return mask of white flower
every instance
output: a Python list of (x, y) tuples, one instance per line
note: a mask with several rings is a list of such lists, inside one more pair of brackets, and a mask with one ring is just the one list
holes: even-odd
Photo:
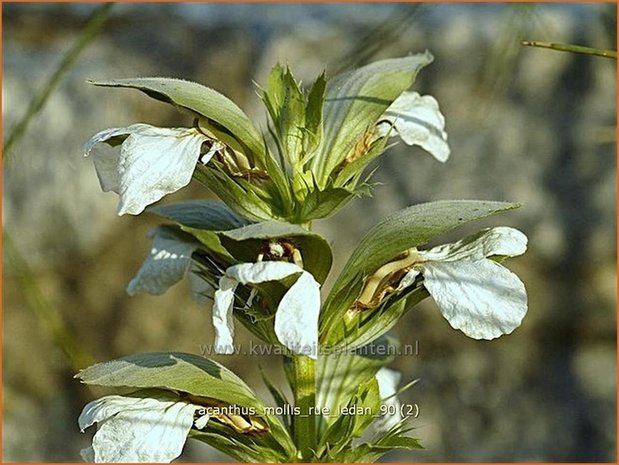
[(449, 158), (450, 151), (447, 141), (447, 134), (444, 129), (445, 120), (439, 109), (437, 101), (430, 95), (422, 96), (415, 92), (404, 92), (389, 106), (381, 118), (377, 127), (378, 131), (378, 137), (383, 137), (389, 135), (394, 136), (398, 134), (407, 145), (418, 145), (435, 157), (439, 161), (444, 162)]
[(381, 417), (376, 419), (373, 423), (374, 431), (379, 432), (384, 432), (389, 430), (402, 421), (401, 408), (400, 402), (396, 395), (397, 391), (397, 387), (401, 378), (401, 372), (384, 367), (379, 369), (375, 376), (378, 383), (380, 401), (385, 407), (386, 414)]
[[(118, 215), (127, 213), (136, 215), (142, 212), (145, 207), (159, 200), (164, 196), (180, 189), (189, 183), (199, 158), (206, 165), (212, 156), (224, 147), (221, 143), (209, 138), (194, 128), (160, 128), (144, 124), (134, 124), (124, 128), (110, 128), (95, 134), (85, 146), (85, 155), (88, 156), (96, 144), (120, 137), (126, 137), (122, 143), (120, 153), (95, 153), (93, 159), (102, 190), (116, 192), (120, 197)], [(214, 142), (209, 151), (200, 158), (202, 144), (208, 141)]]
[[(187, 435), (194, 424), (197, 429), (205, 428), (209, 418), (207, 414), (202, 414), (203, 407), (180, 401), (176, 397), (162, 395), (153, 397), (128, 397), (112, 395), (91, 402), (85, 406), (78, 420), (79, 426), (82, 432), (97, 421), (99, 427), (93, 438), (92, 446), (82, 451), (84, 460), (98, 462), (146, 462), (169, 463), (181, 454)], [(193, 421), (197, 411), (201, 416)]]
[(417, 251), (418, 261), (404, 277), (398, 287), (399, 291), (413, 284), (418, 274), (423, 274), (423, 284), (437, 304), (441, 312), (453, 328), (460, 330), (470, 337), (477, 339), (492, 339), (511, 332), (519, 326), (527, 311), (527, 297), (524, 285), (516, 275), (495, 261), (486, 257), (495, 256), (517, 256), (526, 252), (527, 238), (523, 233), (513, 228), (505, 227), (497, 227), (484, 230), (455, 243), (439, 246), (426, 251)]
[(289, 276), (300, 274), (297, 280), (284, 295), (279, 304), (275, 316), (274, 329), (279, 341), (293, 352), (317, 358), (318, 318), (320, 303), (319, 285), (310, 273), (292, 263), (272, 261), (254, 263), (244, 263), (229, 267), (221, 278), (219, 284), (219, 289), (215, 292), (213, 310), (213, 324), (216, 332), (215, 349), (217, 353), (232, 353), (234, 329), (233, 316), (234, 294), (238, 285), (255, 284), (281, 280)]

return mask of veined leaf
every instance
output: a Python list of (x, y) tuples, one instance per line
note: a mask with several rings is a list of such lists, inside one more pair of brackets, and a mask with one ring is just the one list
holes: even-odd
[(76, 377), (86, 384), (114, 387), (159, 388), (185, 392), (195, 396), (211, 398), (231, 404), (256, 408), (260, 415), (264, 407), (251, 390), (238, 376), (220, 364), (201, 356), (177, 352), (155, 352), (151, 353), (136, 354), (115, 360), (96, 364), (79, 372)]
[(325, 218), (331, 216), (348, 203), (352, 199), (359, 196), (356, 193), (344, 188), (334, 188), (328, 187), (324, 190), (320, 190), (316, 185), (307, 195), (303, 202), (300, 206), (300, 210), (297, 214), (296, 222), (305, 223), (317, 219)]
[(163, 217), (185, 226), (198, 229), (217, 231), (233, 229), (247, 225), (248, 221), (238, 215), (226, 206), (223, 202), (214, 200), (193, 200), (167, 204), (148, 208), (147, 211)]
[(262, 159), (266, 156), (263, 151), (262, 138), (245, 113), (232, 101), (217, 91), (194, 82), (171, 78), (149, 77), (145, 78), (124, 79), (101, 81), (88, 81), (96, 86), (130, 88), (138, 89), (153, 98), (186, 109), (203, 116), (219, 124), (229, 131), (235, 138), (243, 143), (256, 155)]
[(311, 157), (313, 152), (319, 147), (323, 134), (323, 107), (327, 80), (324, 71), (315, 81), (309, 91), (307, 99), (307, 103), (305, 111), (305, 131), (303, 140), (304, 144), (304, 150), (307, 156)]
[(305, 97), (289, 68), (278, 64), (272, 70), (269, 78), (267, 91), (263, 93), (263, 98), (275, 126), (275, 130), (289, 161), (295, 169), (298, 169), (301, 155), (303, 138), (303, 129), (305, 125)]

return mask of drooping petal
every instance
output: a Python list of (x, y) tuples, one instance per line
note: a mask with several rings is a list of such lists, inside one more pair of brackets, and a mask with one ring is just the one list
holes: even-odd
[(163, 294), (166, 290), (184, 277), (192, 263), (191, 257), (193, 253), (199, 246), (197, 242), (182, 236), (167, 228), (159, 227), (150, 232), (153, 241), (151, 249), (147, 258), (136, 275), (128, 285), (127, 292), (131, 295), (141, 292), (157, 295)]
[(133, 404), (112, 416), (99, 422), (99, 427), (93, 439), (92, 447), (94, 451), (94, 462), (146, 462), (169, 463), (181, 454), (187, 435), (193, 424), (194, 413), (199, 407), (184, 402), (166, 401), (155, 399), (125, 398), (133, 400)]
[[(97, 152), (93, 154), (93, 160), (95, 168), (101, 187), (104, 192), (112, 191), (119, 194), (120, 184), (119, 164), (120, 156), (120, 151), (112, 152)], [(110, 128), (97, 133), (84, 145), (84, 156), (89, 156), (96, 145), (121, 136), (127, 136), (136, 131), (147, 131), (151, 126), (139, 123), (127, 127), (119, 128)]]
[(299, 278), (283, 297), (279, 304), (275, 317), (274, 328), (276, 335), (281, 343), (295, 353), (306, 355), (314, 359), (317, 359), (318, 335), (318, 319), (320, 307), (320, 296), (319, 285), (309, 272), (303, 272)]
[[(107, 141), (115, 137), (129, 135), (122, 143), (120, 155), (95, 155), (95, 166), (103, 189), (116, 191), (120, 196), (118, 214), (140, 214), (146, 206), (157, 201), (167, 194), (177, 191), (189, 183), (199, 157), (202, 144), (209, 139), (194, 128), (159, 128), (144, 124), (135, 124), (125, 128), (112, 128), (96, 133), (84, 147), (87, 156), (97, 143)], [(202, 162), (208, 162), (216, 150), (211, 150)]]
[(392, 125), (405, 143), (409, 145), (418, 145), (435, 157), (439, 161), (444, 162), (449, 158), (450, 150), (447, 141), (447, 134), (444, 129), (445, 120), (439, 109), (437, 101), (430, 95), (421, 96), (416, 92), (403, 92), (391, 105), (386, 111), (382, 118), (383, 122), (378, 125), (379, 135), (384, 136), (388, 134), (394, 135)]
[(302, 273), (303, 269), (292, 263), (271, 261), (254, 263), (244, 263), (232, 266), (226, 270), (226, 274), (243, 284), (257, 284), (272, 281), (276, 281), (281, 280), (296, 273)]
[(84, 146), (84, 156), (89, 156), (95, 146), (99, 143), (105, 142), (111, 139), (121, 136), (127, 136), (134, 132), (146, 131), (153, 126), (151, 126), (146, 124), (139, 123), (121, 128), (109, 128), (96, 133)]
[(233, 307), (236, 289), (238, 285), (238, 280), (224, 275), (220, 279), (219, 284), (219, 288), (214, 295), (214, 302), (212, 312), (212, 320), (215, 331), (215, 353), (230, 354), (234, 352), (233, 340), (234, 332)]
[(481, 260), (487, 257), (496, 256), (507, 256), (511, 257), (521, 255), (526, 251), (528, 238), (524, 234), (515, 228), (507, 227), (496, 227), (485, 229), (475, 234), (469, 236), (455, 243), (442, 245), (419, 253), (426, 260), (431, 261)]
[(146, 206), (158, 201), (164, 196), (180, 189), (189, 183), (195, 168), (200, 152), (202, 143), (208, 139), (195, 129), (175, 128), (158, 128), (152, 127), (134, 132), (122, 143), (119, 165), (120, 184), (119, 189), (120, 201), (118, 215), (126, 213), (137, 214), (142, 212)]
[(132, 408), (137, 405), (144, 407), (148, 407), (152, 408), (158, 405), (154, 399), (144, 398), (127, 397), (115, 395), (110, 395), (91, 402), (86, 405), (82, 411), (78, 419), (78, 424), (82, 432), (87, 428), (96, 422), (102, 422), (115, 415), (122, 410)]
[(478, 261), (468, 260), (447, 261), (443, 262), (435, 261), (427, 262), (423, 266), (424, 285), (435, 300), (441, 312), (453, 328), (463, 331), (467, 336), (477, 339), (492, 339), (511, 332), (519, 326), (527, 310), (527, 297), (524, 285), (517, 276), (499, 264), (489, 259), (483, 259)]

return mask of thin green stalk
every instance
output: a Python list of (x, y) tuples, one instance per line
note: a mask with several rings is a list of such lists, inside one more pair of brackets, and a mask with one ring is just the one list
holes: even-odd
[(56, 69), (50, 76), (41, 91), (36, 94), (25, 114), (15, 127), (3, 145), (4, 160), (6, 162), (10, 154), (12, 147), (21, 139), (33, 117), (41, 111), (44, 105), (65, 74), (71, 67), (85, 47), (94, 39), (109, 16), (109, 11), (114, 4), (112, 3), (106, 3), (95, 10), (80, 33), (77, 40), (66, 54)]
[(94, 363), (93, 357), (84, 349), (71, 329), (67, 324), (62, 314), (56, 305), (49, 300), (42, 291), (32, 270), (24, 257), (19, 253), (14, 244), (9, 233), (5, 228), (3, 235), (4, 251), (4, 257), (6, 261), (6, 267), (9, 272), (9, 277), (15, 280), (15, 287), (21, 292), (26, 304), (35, 314), (52, 337), (55, 343), (64, 353), (73, 371), (76, 372)]
[(293, 423), (294, 441), (300, 453), (300, 460), (306, 462), (312, 461), (313, 456), (316, 448), (316, 432), (315, 397), (316, 393), (315, 376), (315, 361), (307, 356), (295, 355), (292, 359), (292, 366), (294, 381), (293, 387), (295, 407), (299, 408), (300, 412), (293, 417)]
[(599, 49), (571, 44), (567, 44), (535, 41), (522, 41), (521, 44), (525, 46), (535, 47), (567, 52), (584, 54), (603, 57), (617, 60), (617, 52), (613, 50)]

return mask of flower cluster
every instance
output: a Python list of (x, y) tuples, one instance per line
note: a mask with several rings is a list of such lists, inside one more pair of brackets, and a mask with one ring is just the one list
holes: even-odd
[[(514, 208), (515, 204), (480, 201), (443, 201), (413, 206), (392, 215), (372, 229), (355, 250), (327, 296), (321, 300), (321, 289), (330, 271), (333, 255), (328, 241), (308, 228), (313, 220), (328, 217), (352, 199), (371, 192), (367, 167), (396, 140), (421, 148), (443, 163), (450, 157), (444, 118), (434, 97), (409, 90), (418, 72), (433, 60), (427, 53), (381, 61), (327, 80), (324, 74), (305, 90), (287, 67), (275, 66), (261, 95), (271, 120), (268, 135), (260, 134), (240, 108), (222, 95), (198, 84), (174, 79), (148, 78), (97, 82), (100, 86), (133, 88), (190, 112), (195, 118), (187, 128), (160, 128), (141, 123), (98, 132), (86, 144), (85, 153), (92, 156), (102, 189), (119, 195), (118, 214), (138, 215), (146, 210), (172, 222), (151, 231), (152, 249), (126, 290), (130, 293), (161, 294), (189, 274), (193, 294), (212, 299), (212, 322), (215, 352), (234, 354), (235, 320), (259, 338), (282, 349), (288, 362), (287, 375), (300, 416), (285, 413), (286, 398), (265, 379), (283, 413), (273, 416), (248, 386), (228, 369), (206, 358), (180, 353), (142, 354), (93, 366), (77, 375), (86, 383), (137, 389), (128, 396), (111, 395), (87, 404), (78, 421), (81, 430), (98, 423), (92, 446), (83, 453), (86, 460), (98, 462), (170, 462), (180, 455), (187, 436), (201, 440), (242, 461), (282, 462), (297, 461), (374, 461), (391, 448), (419, 448), (419, 443), (408, 435), (410, 419), (397, 414), (380, 417), (381, 406), (400, 413), (397, 387), (401, 374), (387, 368), (390, 360), (363, 357), (363, 347), (380, 343), (408, 309), (429, 295), (452, 327), (475, 339), (492, 339), (512, 332), (521, 322), (528, 308), (524, 284), (500, 262), (526, 252), (527, 236), (511, 227), (494, 227), (449, 244), (422, 250), (427, 242), (461, 224)], [(222, 201), (204, 200), (152, 205), (189, 184), (193, 178), (217, 193)], [(309, 415), (310, 407), (355, 409), (361, 413), (353, 417)], [(348, 344), (358, 352), (331, 356), (320, 353), (321, 344)], [(100, 151), (102, 143), (114, 148)]]

